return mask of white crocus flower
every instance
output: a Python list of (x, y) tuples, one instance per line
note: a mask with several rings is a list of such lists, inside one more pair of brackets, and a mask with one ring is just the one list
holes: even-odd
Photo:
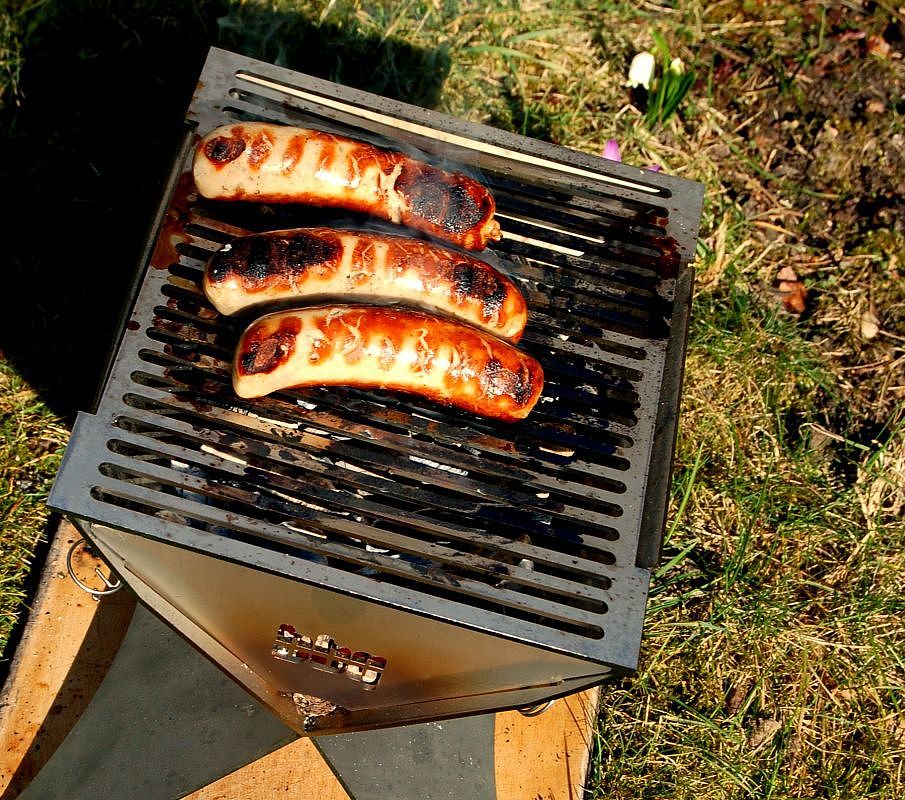
[(655, 67), (655, 59), (652, 53), (645, 51), (635, 55), (630, 66), (627, 85), (632, 88), (642, 86), (649, 91)]
[(682, 75), (685, 71), (684, 63), (681, 58), (675, 57), (671, 62), (669, 66), (670, 71), (677, 75)]

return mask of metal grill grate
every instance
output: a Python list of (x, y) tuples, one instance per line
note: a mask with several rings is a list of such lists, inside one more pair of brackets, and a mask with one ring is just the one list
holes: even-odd
[[(207, 64), (188, 115), (191, 127), (174, 169), (126, 327), (94, 416), (81, 416), (50, 504), (68, 514), (246, 563), (267, 554), (267, 568), (425, 614), (613, 665), (635, 666), (650, 566), (656, 560), (665, 506), (691, 279), (689, 267), (701, 201), (700, 186), (465, 123), (215, 50)], [(529, 323), (520, 346), (542, 363), (546, 376), (545, 392), (532, 415), (520, 424), (495, 423), (404, 396), (337, 388), (284, 392), (251, 402), (238, 399), (229, 385), (229, 362), (243, 322), (218, 317), (199, 289), (204, 262), (217, 247), (239, 233), (312, 224), (360, 224), (364, 221), (324, 210), (201, 202), (192, 193), (190, 169), (194, 133), (245, 118), (322, 128), (396, 147), (416, 148), (438, 162), (473, 167), (495, 195), (504, 238), (483, 256), (518, 282), (530, 306)]]

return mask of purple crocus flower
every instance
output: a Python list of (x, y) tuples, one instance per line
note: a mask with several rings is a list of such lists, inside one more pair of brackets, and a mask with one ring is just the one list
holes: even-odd
[[(621, 151), (617, 140), (613, 139), (609, 139), (606, 143), (603, 152), (603, 158), (614, 161), (621, 162)], [(656, 164), (652, 164), (644, 167), (647, 171), (657, 172), (661, 172), (661, 166)]]
[(618, 142), (614, 139), (609, 139), (606, 143), (603, 152), (603, 157), (610, 160), (621, 162), (621, 154)]

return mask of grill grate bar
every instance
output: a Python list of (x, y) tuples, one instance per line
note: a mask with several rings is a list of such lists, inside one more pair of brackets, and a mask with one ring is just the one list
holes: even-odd
[[(550, 425), (537, 425), (531, 433), (508, 441), (476, 428), (450, 426), (440, 419), (419, 416), (410, 408), (400, 408), (398, 399), (387, 394), (385, 406), (377, 401), (374, 393), (335, 393), (314, 389), (305, 392), (285, 393), (249, 403), (230, 395), (228, 371), (221, 362), (204, 363), (180, 358), (175, 351), (164, 355), (143, 350), (141, 356), (147, 363), (163, 369), (162, 373), (137, 372), (135, 377), (143, 383), (149, 383), (191, 403), (193, 393), (203, 383), (208, 395), (196, 398), (196, 402), (203, 403), (216, 399), (217, 404), (226, 408), (242, 408), (253, 414), (256, 407), (277, 415), (291, 413), (286, 422), (295, 427), (301, 417), (316, 427), (334, 429), (338, 413), (365, 421), (364, 436), (372, 442), (378, 434), (374, 431), (386, 428), (399, 432), (408, 439), (429, 435), (438, 443), (477, 455), (482, 452), (506, 460), (530, 460), (530, 466), (539, 473), (560, 474), (563, 468), (562, 453), (570, 452), (570, 471), (584, 475), (582, 481), (621, 481), (628, 463), (622, 455), (632, 447), (632, 440), (620, 433), (621, 426), (613, 421), (608, 429), (595, 431), (596, 442), (590, 453), (598, 459), (596, 463), (574, 457), (581, 444), (579, 435), (574, 430), (565, 428), (557, 417)], [(612, 490), (619, 491), (619, 485), (611, 485)]]
[[(354, 471), (331, 468), (313, 459), (281, 461), (250, 453), (239, 453), (234, 449), (205, 447), (202, 437), (194, 441), (195, 447), (173, 444), (156, 437), (153, 433), (168, 434), (179, 426), (144, 432), (127, 428), (130, 419), (119, 421), (117, 437), (109, 446), (129, 445), (150, 458), (161, 456), (220, 474), (220, 481), (236, 479), (256, 491), (279, 490), (279, 496), (297, 504), (304, 501), (299, 483), (292, 477), (276, 470), (288, 466), (307, 474), (304, 489), (313, 504), (331, 508), (335, 513), (369, 515), (387, 522), (396, 522), (425, 533), (476, 547), (516, 559), (528, 559), (539, 565), (580, 573), (583, 581), (600, 575), (601, 563), (615, 560), (605, 548), (596, 561), (561, 553), (554, 549), (537, 547), (528, 543), (455, 524), (451, 520), (440, 523), (418, 512), (406, 513), (379, 500), (393, 498), (392, 481), (360, 481), (368, 490), (341, 487)], [(440, 505), (444, 502), (436, 493), (401, 485), (395, 495), (397, 499), (416, 506), (429, 503)], [(583, 597), (581, 585), (550, 577), (549, 587)], [(474, 502), (469, 510), (463, 503), (454, 512), (480, 513), (480, 505)], [(382, 544), (395, 549), (411, 549), (400, 545), (384, 540)], [(585, 546), (589, 551), (594, 547), (585, 536)]]
[[(526, 351), (542, 358), (545, 353), (556, 357), (546, 371), (551, 386), (557, 385), (556, 376), (562, 376), (570, 385), (569, 391), (579, 399), (583, 397), (587, 402), (596, 403), (604, 396), (613, 401), (613, 417), (607, 421), (619, 425), (616, 403), (628, 405), (630, 409), (638, 405), (635, 385), (639, 380), (636, 372), (612, 366), (603, 361), (591, 362), (581, 359), (580, 354), (585, 347), (579, 343), (558, 341), (555, 349), (547, 346), (549, 341), (529, 332), (523, 340)], [(195, 351), (202, 352), (212, 360), (205, 364), (211, 371), (221, 375), (229, 374), (237, 333), (223, 331), (216, 326), (181, 309), (178, 302), (173, 306), (155, 308), (155, 326), (147, 332), (151, 338), (169, 345), (173, 353), (178, 349), (187, 351), (187, 345), (192, 345)], [(631, 419), (631, 410), (622, 413), (621, 417)], [(629, 432), (627, 427), (623, 433), (627, 438)], [(561, 421), (566, 421), (567, 416), (560, 416)], [(595, 421), (594, 428), (602, 427)]]
[[(401, 459), (380, 450), (362, 450), (356, 440), (336, 440), (302, 430), (273, 426), (255, 431), (272, 438), (274, 447), (296, 444), (308, 451), (326, 455), (334, 461), (344, 461), (369, 471), (383, 470), (406, 479), (426, 483), (489, 503), (499, 503), (531, 510), (557, 518), (619, 530), (623, 526), (618, 517), (588, 508), (570, 505), (557, 497), (571, 486), (568, 481), (550, 481), (547, 487), (527, 470), (515, 467), (496, 482), (473, 470), (464, 469), (451, 458), (439, 460), (426, 457), (419, 443), (410, 442)], [(234, 426), (235, 431), (248, 436), (248, 416), (225, 409), (213, 408), (204, 412), (207, 421)], [(181, 410), (165, 396), (158, 395), (154, 409), (144, 411), (129, 397), (130, 416), (143, 413), (147, 416)], [(613, 495), (598, 491), (600, 507), (614, 499)], [(237, 433), (223, 433), (228, 445), (229, 436)]]
[[(650, 281), (627, 281), (618, 275), (598, 275), (594, 281), (566, 270), (536, 262), (537, 267), (529, 263), (509, 264), (498, 258), (496, 266), (517, 280), (532, 309), (531, 325), (536, 323), (534, 312), (567, 310), (587, 323), (598, 327), (607, 322), (617, 324), (624, 316), (626, 325), (639, 325), (650, 317), (652, 301), (655, 313), (665, 313), (668, 304), (658, 298), (654, 301), (656, 286), (652, 286)], [(211, 242), (194, 235), (192, 243), (193, 252), (187, 252), (187, 246), (183, 245), (181, 263), (187, 269), (198, 270), (191, 278), (196, 285), (194, 290), (186, 284), (181, 284), (186, 290), (203, 297), (199, 287), (204, 264), (223, 242)], [(557, 335), (562, 326), (548, 325)], [(644, 350), (636, 349), (643, 357)], [(244, 235), (247, 230), (233, 235)], [(223, 237), (228, 241), (234, 237)]]
[[(364, 549), (292, 532), (291, 528), (265, 521), (258, 514), (254, 517), (209, 505), (151, 486), (144, 486), (101, 475), (93, 493), (106, 499), (118, 498), (228, 530), (232, 530), (290, 548), (336, 559), (380, 572), (384, 575), (401, 577), (422, 585), (426, 592), (433, 587), (447, 593), (483, 600), (510, 613), (519, 612), (540, 616), (552, 622), (568, 625), (570, 629), (583, 629), (594, 638), (602, 637), (601, 615), (568, 605), (517, 592), (499, 585), (491, 586), (447, 570), (426, 568), (421, 564)], [(367, 525), (337, 518), (325, 522), (324, 515), (301, 507), (295, 515), (300, 524), (323, 532), (331, 530), (362, 542), (373, 540), (376, 531)], [(200, 492), (204, 487), (202, 482), (184, 473), (156, 469), (144, 463), (148, 472), (170, 473), (170, 481), (184, 491)], [(134, 469), (135, 463), (112, 454), (103, 463)], [(501, 582), (512, 571), (523, 579), (528, 572), (512, 565), (505, 574), (492, 576)]]
[[(290, 531), (297, 531), (294, 548), (308, 552), (310, 542), (323, 538), (356, 551), (362, 549), (388, 556), (392, 561), (408, 556), (419, 561), (429, 561), (434, 569), (443, 564), (446, 579), (455, 584), (468, 575), (476, 575), (493, 588), (505, 587), (514, 594), (528, 594), (532, 605), (535, 597), (546, 598), (552, 604), (593, 611), (595, 616), (606, 611), (605, 601), (594, 597), (588, 587), (581, 591), (581, 584), (566, 585), (555, 577), (518, 566), (516, 561), (504, 569), (499, 561), (457, 551), (445, 546), (401, 535), (356, 520), (360, 527), (368, 531), (367, 539), (354, 537), (347, 531), (338, 531), (330, 517), (276, 496), (270, 496), (266, 501), (264, 517), (283, 520), (280, 524)], [(258, 492), (249, 492), (245, 500), (235, 491), (232, 497), (216, 497), (216, 486), (179, 472), (168, 476), (169, 471), (141, 461), (138, 467), (133, 463), (125, 474), (126, 482), (151, 477), (160, 482), (154, 489), (178, 486), (180, 492), (196, 492), (209, 501), (205, 505), (232, 513), (254, 511), (265, 498)], [(316, 529), (314, 535), (302, 533), (302, 526)], [(532, 609), (547, 616), (549, 611), (531, 605)], [(343, 541), (339, 538), (354, 538), (355, 546)], [(101, 466), (108, 471), (114, 466), (111, 461)], [(223, 507), (212, 500), (231, 501)], [(124, 480), (122, 475), (107, 475), (115, 480)]]
[[(535, 260), (520, 259), (517, 264), (505, 259), (493, 259), (483, 256), (519, 283), (523, 291), (528, 293), (530, 308), (569, 309), (570, 313), (577, 313), (579, 306), (585, 310), (581, 315), (592, 324), (600, 325), (600, 319), (611, 319), (614, 312), (625, 311), (626, 315), (647, 318), (652, 300), (661, 306), (660, 313), (668, 311), (668, 304), (656, 295), (657, 283), (649, 278), (641, 279), (629, 274), (611, 274), (599, 270), (589, 278), (574, 270)], [(203, 297), (200, 289), (201, 273), (207, 260), (218, 248), (236, 236), (245, 235), (252, 232), (228, 226), (231, 232), (216, 239), (206, 238), (196, 231), (190, 241), (180, 247), (181, 265), (188, 269), (198, 271), (192, 275), (199, 296)], [(610, 309), (608, 316), (596, 310), (597, 303)], [(210, 216), (203, 219), (206, 226), (211, 226)], [(638, 352), (643, 358), (644, 351), (638, 348)], [(205, 230), (205, 237), (213, 234)]]
[(568, 184), (540, 182), (533, 186), (518, 182), (504, 172), (493, 171), (485, 176), (494, 192), (495, 198), (499, 198), (504, 207), (523, 213), (543, 215), (547, 209), (561, 210), (581, 220), (594, 219), (603, 223), (628, 227), (642, 225), (658, 233), (663, 232), (668, 224), (668, 211), (655, 197), (634, 200)]
[(536, 227), (542, 230), (600, 245), (629, 238), (660, 238), (666, 233), (663, 227), (649, 224), (643, 217), (651, 214), (641, 215), (634, 221), (588, 209), (583, 209), (573, 204), (567, 199), (558, 202), (537, 197), (526, 198), (503, 190), (498, 181), (491, 179), (498, 215), (504, 220)]
[[(457, 439), (456, 426), (434, 409), (405, 407), (406, 399), (374, 393), (317, 390), (280, 393), (251, 401), (238, 399), (230, 392), (228, 375), (222, 365), (216, 369), (200, 369), (196, 363), (177, 360), (177, 356), (142, 354), (148, 369), (135, 373), (136, 381), (164, 392), (183, 407), (205, 405), (243, 412), (248, 415), (250, 427), (257, 416), (267, 421), (279, 417), (282, 426), (297, 427), (303, 424), (371, 443), (387, 444), (392, 450), (409, 449), (414, 439), (423, 452), (423, 438), (430, 437), (438, 446), (430, 449), (429, 459), (444, 461), (454, 458), (458, 468), (492, 474), (504, 478), (512, 473), (513, 466), (524, 464), (532, 472), (521, 472), (519, 477), (528, 479), (532, 473), (540, 481), (562, 474), (564, 453), (570, 457), (569, 470), (575, 473), (581, 483), (609, 485), (611, 490), (619, 490), (633, 444), (619, 433), (620, 426), (614, 423), (611, 431), (593, 432), (594, 441), (554, 416), (548, 423), (539, 422), (546, 417), (538, 412), (538, 422), (530, 432), (507, 443), (494, 433), (463, 422)], [(482, 464), (472, 459), (491, 455), (505, 464)], [(463, 452), (473, 457), (466, 463), (462, 463)]]
[[(387, 452), (409, 454), (415, 447), (422, 458), (442, 464), (473, 476), (485, 476), (503, 481), (514, 481), (538, 491), (557, 491), (579, 498), (606, 501), (625, 477), (621, 471), (601, 466), (592, 471), (595, 478), (614, 481), (609, 492), (598, 492), (582, 483), (561, 479), (559, 465), (555, 463), (549, 466), (536, 461), (526, 464), (516, 461), (500, 463), (482, 457), (480, 445), (450, 448), (421, 440), (409, 434), (379, 428), (372, 420), (358, 424), (350, 414), (344, 418), (325, 410), (301, 408), (291, 395), (271, 396), (265, 400), (243, 401), (230, 396), (227, 385), (212, 387), (208, 376), (207, 395), (201, 399), (161, 375), (164, 386), (152, 387), (149, 381), (143, 379), (142, 394), (165, 404), (176, 410), (180, 408), (197, 412), (199, 403), (204, 404), (204, 412), (212, 418), (238, 410), (245, 423), (243, 427), (260, 427), (265, 430), (271, 427), (271, 420), (280, 419), (280, 429), (310, 427), (343, 437), (370, 447), (379, 447)], [(372, 407), (373, 401), (363, 401), (365, 409)], [(565, 452), (564, 446), (559, 451), (553, 450), (553, 456)]]
[[(523, 340), (527, 351), (542, 359), (545, 350), (557, 352), (557, 356), (547, 365), (551, 388), (558, 382), (552, 377), (560, 373), (565, 375), (569, 385), (562, 389), (570, 398), (595, 408), (604, 400), (608, 401), (609, 415), (604, 408), (597, 411), (603, 415), (604, 425), (614, 433), (628, 437), (628, 429), (634, 425), (631, 411), (623, 411), (621, 421), (618, 414), (618, 403), (629, 403), (629, 409), (637, 405), (637, 395), (631, 387), (631, 373), (620, 373), (618, 366), (614, 369), (604, 360), (589, 362), (587, 356), (595, 353), (593, 348), (578, 342), (564, 340), (559, 336), (555, 339), (541, 338), (529, 328)], [(215, 367), (221, 374), (227, 372), (236, 335), (218, 330), (207, 321), (180, 310), (178, 300), (173, 307), (156, 307), (158, 317), (170, 317), (170, 321), (159, 322), (152, 337), (170, 339), (172, 347), (178, 347), (189, 341), (203, 347), (206, 353), (222, 361), (220, 368)], [(586, 424), (586, 420), (579, 414), (572, 417), (567, 409), (556, 413), (557, 421)], [(552, 393), (547, 393), (538, 413), (544, 414), (543, 402), (550, 402)], [(593, 427), (599, 429), (602, 422), (594, 418)], [(620, 424), (627, 419), (629, 428), (619, 429)], [(593, 384), (593, 388), (583, 388)], [(181, 323), (174, 327), (173, 322)]]
[[(635, 421), (634, 412), (638, 405), (636, 392), (596, 383), (593, 376), (570, 373), (566, 368), (546, 377), (547, 391), (540, 406), (532, 413), (536, 422), (541, 423), (533, 429), (533, 437), (523, 437), (524, 441), (534, 438), (541, 449), (552, 440), (561, 441), (564, 434), (570, 434), (576, 441), (589, 434), (596, 438), (590, 449), (607, 454), (613, 452), (613, 447), (630, 444), (628, 433)], [(207, 346), (205, 340), (189, 335), (176, 336), (173, 332), (155, 330), (150, 332), (150, 338), (163, 343), (166, 351), (163, 358), (151, 351), (141, 354), (149, 363), (161, 365), (171, 357), (175, 360), (180, 352), (188, 354), (188, 345), (194, 345), (194, 353), (210, 355), (202, 364), (200, 360), (166, 364), (166, 378), (187, 388), (198, 385), (207, 379), (207, 386), (219, 394), (229, 393), (230, 369), (223, 357), (227, 354)], [(294, 395), (324, 406), (334, 405), (331, 399), (342, 389), (321, 391), (318, 386), (309, 389), (295, 390)], [(349, 386), (345, 391), (350, 399), (362, 397), (358, 404), (378, 414), (382, 406), (375, 407), (374, 395)], [(397, 396), (386, 394), (383, 402), (398, 406), (401, 402)], [(427, 415), (437, 415), (434, 410), (426, 406), (419, 412)], [(340, 400), (334, 404), (342, 408), (345, 404)], [(292, 390), (285, 390), (284, 395), (293, 394)], [(416, 400), (407, 404), (415, 407)], [(600, 418), (606, 419), (605, 428)]]
[[(574, 423), (576, 433), (588, 425), (599, 440), (591, 449), (606, 454), (614, 454), (614, 447), (630, 447), (635, 434), (637, 395), (644, 387), (627, 390), (616, 381), (614, 387), (591, 385), (597, 383), (595, 375), (582, 375), (583, 384), (575, 385), (576, 375), (567, 369), (552, 372), (549, 382), (551, 390), (545, 394), (536, 410), (537, 418), (547, 417), (561, 429), (555, 438), (559, 441), (566, 425)], [(216, 393), (225, 392), (232, 398), (228, 388), (230, 367), (225, 358), (231, 354), (224, 347), (209, 347), (207, 338), (194, 336), (195, 330), (177, 324), (172, 331), (165, 322), (165, 327), (149, 330), (150, 339), (164, 344), (166, 353), (155, 357), (153, 348), (144, 350), (143, 360), (155, 364), (166, 357), (179, 360), (181, 354), (206, 356), (205, 361), (183, 358), (171, 368), (160, 373), (160, 377), (183, 383), (187, 387), (198, 386), (208, 379), (206, 386)], [(494, 441), (486, 435), (500, 429), (485, 422), (475, 420), (463, 414), (447, 432), (452, 443), (482, 449)], [(403, 405), (407, 409), (429, 416), (437, 411), (435, 406), (419, 406), (412, 400), (399, 401), (397, 395), (384, 395), (379, 403), (373, 401), (375, 394), (349, 389), (338, 403), (339, 408), (345, 409), (345, 398), (352, 399), (363, 414), (382, 414), (382, 405)], [(312, 389), (282, 393), (319, 405), (329, 406), (332, 398), (340, 396), (338, 390)], [(549, 438), (550, 431), (541, 425), (530, 431), (520, 431), (515, 444), (534, 443), (542, 449)], [(399, 425), (412, 434), (423, 432), (443, 437), (445, 432), (432, 425), (430, 431), (420, 430), (426, 424), (410, 413), (407, 418), (400, 418)], [(582, 404), (581, 409), (572, 412), (567, 408), (556, 414), (548, 407), (557, 405), (557, 394)], [(511, 437), (497, 436), (498, 441), (510, 443), (502, 445), (502, 452), (512, 452)], [(589, 421), (586, 415), (588, 406), (593, 409), (603, 405), (599, 411), (600, 416)], [(543, 359), (543, 352), (538, 348), (529, 348), (529, 352)], [(554, 377), (561, 372), (565, 380)], [(472, 441), (471, 430), (477, 433)], [(255, 402), (265, 403), (270, 401), (263, 399)], [(356, 403), (357, 397), (366, 398)]]

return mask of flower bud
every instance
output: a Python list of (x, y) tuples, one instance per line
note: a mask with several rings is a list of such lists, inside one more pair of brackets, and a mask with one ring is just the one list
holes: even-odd
[(627, 85), (632, 88), (642, 86), (649, 91), (655, 67), (655, 59), (652, 53), (645, 51), (635, 55), (630, 66)]

